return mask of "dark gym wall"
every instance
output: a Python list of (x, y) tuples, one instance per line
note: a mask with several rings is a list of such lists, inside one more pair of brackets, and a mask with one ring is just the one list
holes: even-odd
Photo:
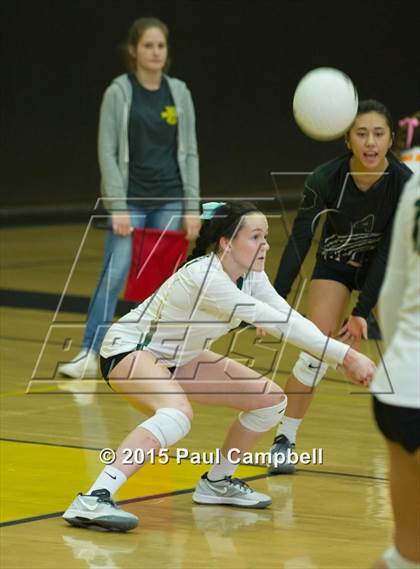
[[(142, 15), (156, 15), (167, 23), (171, 31), (172, 74), (186, 81), (192, 92), (196, 107), (203, 194), (270, 193), (271, 185), (270, 170), (308, 170), (342, 152), (342, 142), (319, 143), (306, 138), (295, 125), (291, 111), (293, 92), (300, 77), (311, 68), (322, 66), (338, 67), (350, 75), (358, 89), (360, 98), (374, 97), (386, 103), (396, 118), (420, 108), (418, 40), (415, 24), (420, 14), (406, 12), (409, 8), (399, 2), (318, 2), (302, 0), (251, 1), (191, 0), (154, 1), (112, 0), (14, 0), (3, 7), (4, 46), (2, 72), (3, 97), (2, 114), (2, 203), (8, 206), (22, 206), (84, 202), (93, 203), (98, 194), (99, 176), (96, 155), (96, 133), (99, 105), (104, 90), (111, 79), (123, 71), (118, 49), (132, 20)], [(411, 10), (420, 10), (412, 3)]]

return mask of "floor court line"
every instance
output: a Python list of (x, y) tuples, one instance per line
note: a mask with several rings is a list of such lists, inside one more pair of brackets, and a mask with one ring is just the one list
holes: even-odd
[[(116, 504), (121, 505), (136, 503), (169, 497), (194, 493), (195, 487), (172, 491), (172, 492), (161, 493), (118, 501), (116, 501)], [(13, 520), (10, 520), (6, 522), (0, 522), (0, 528), (34, 522), (59, 517), (65, 512), (63, 511), (46, 514)], [(268, 474), (263, 474), (242, 478), (246, 481), (251, 481), (261, 479), (268, 477)]]
[(57, 443), (53, 443), (38, 441), (27, 440), (17, 439), (12, 438), (0, 437), (0, 441), (12, 442), (16, 443), (29, 444), (57, 447), (64, 448), (71, 448), (83, 450), (99, 451), (103, 449), (100, 447), (91, 447), (76, 445)]
[[(68, 266), (71, 262), (65, 258), (60, 259), (56, 259), (33, 262), (28, 263), (26, 262), (7, 263), (2, 265), (2, 269), (8, 270), (9, 269), (21, 269), (34, 268), (56, 266)], [(85, 257), (81, 260), (79, 264), (90, 265), (92, 261), (96, 261), (100, 262), (102, 260), (102, 256), (93, 256), (89, 257)]]
[[(7, 336), (0, 335), (0, 340), (16, 341), (20, 342), (24, 342), (42, 344), (43, 340), (40, 339), (30, 338), (19, 337)], [(53, 345), (61, 346), (63, 342), (55, 341), (50, 341), (49, 343)], [(75, 342), (74, 347), (81, 347), (81, 344), (76, 344)]]
[[(189, 494), (194, 492), (195, 488), (188, 488), (186, 489), (178, 490), (171, 492), (161, 493), (118, 501), (116, 503), (119, 505), (144, 502), (163, 498)], [(64, 512), (60, 511), (36, 516), (28, 517), (14, 520), (10, 520), (6, 522), (0, 522), (0, 528), (24, 524), (40, 521), (48, 519), (59, 518)], [(387, 480), (389, 479), (365, 475), (360, 475), (347, 473), (325, 472), (313, 471), (306, 468), (304, 472), (311, 474), (324, 474), (338, 476), (345, 476), (358, 478), (375, 480), (383, 482), (389, 481)], [(261, 479), (274, 477), (266, 473), (266, 474), (257, 475), (243, 478), (247, 482)], [(266, 468), (261, 465), (253, 465), (263, 468)], [(80, 449), (85, 447), (76, 447)]]
[[(369, 480), (388, 481), (389, 478), (370, 475), (342, 472), (321, 470), (315, 470), (307, 468), (303, 469), (298, 469), (298, 471), (311, 474), (356, 478)], [(58, 443), (54, 443), (35, 441), (31, 441), (19, 439), (0, 437), (0, 441), (47, 446), (63, 448), (69, 448), (82, 450), (101, 451), (103, 447), (91, 447)], [(251, 463), (246, 465), (257, 468), (266, 468), (265, 465)], [(176, 459), (177, 457), (173, 455), (169, 455), (169, 459)], [(276, 478), (276, 476), (274, 475), (267, 474), (264, 476)], [(188, 458), (181, 458), (181, 461), (188, 461)], [(264, 475), (258, 475), (259, 478)], [(252, 477), (248, 477), (247, 479), (252, 479)], [(278, 479), (282, 479), (281, 475)], [(127, 501), (123, 502), (127, 504)]]

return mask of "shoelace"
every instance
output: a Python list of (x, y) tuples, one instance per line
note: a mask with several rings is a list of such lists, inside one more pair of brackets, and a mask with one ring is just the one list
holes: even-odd
[(228, 476), (224, 478), (235, 486), (239, 486), (240, 491), (248, 493), (254, 492), (252, 490), (247, 483), (240, 479), (236, 478), (232, 478), (231, 476)]
[(98, 502), (101, 502), (106, 503), (110, 505), (115, 508), (117, 508), (117, 507), (114, 501), (110, 498), (102, 497), (98, 497)]
[(95, 497), (97, 497), (99, 502), (108, 504), (115, 508), (117, 508), (116, 504), (115, 503), (111, 498), (110, 495), (108, 498), (107, 494), (96, 494)]

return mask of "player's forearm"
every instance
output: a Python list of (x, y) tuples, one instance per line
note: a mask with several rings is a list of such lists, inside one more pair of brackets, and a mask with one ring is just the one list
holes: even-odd
[(243, 320), (248, 321), (270, 333), (276, 337), (281, 338), (297, 347), (306, 351), (318, 358), (323, 360), (332, 365), (341, 364), (348, 349), (348, 346), (331, 338), (326, 336), (310, 321), (291, 308), (285, 301), (283, 306), (279, 305), (277, 310), (262, 303), (257, 303), (254, 308), (254, 315), (246, 314), (244, 310)]
[(284, 333), (285, 340), (330, 364), (342, 364), (345, 356), (348, 350), (348, 346), (331, 338), (324, 335), (313, 323), (292, 309), (290, 317), (287, 323), (279, 325), (279, 329)]

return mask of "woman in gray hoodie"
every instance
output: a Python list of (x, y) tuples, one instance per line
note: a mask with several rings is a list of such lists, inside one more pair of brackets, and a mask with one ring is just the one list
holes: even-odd
[(145, 227), (173, 230), (183, 227), (189, 240), (195, 239), (200, 228), (199, 211), (199, 163), (196, 138), (194, 108), (190, 92), (184, 82), (165, 74), (169, 64), (168, 49), (168, 29), (162, 21), (154, 18), (140, 18), (133, 23), (130, 29), (126, 46), (126, 53), (130, 71), (116, 78), (105, 91), (100, 111), (98, 149), (103, 201), (110, 215), (112, 224), (106, 240), (103, 268), (89, 307), (87, 323), (80, 353), (71, 361), (58, 367), (62, 375), (76, 378), (97, 377), (97, 356), (108, 325), (113, 318), (119, 294), (127, 277), (130, 266), (133, 229)]

